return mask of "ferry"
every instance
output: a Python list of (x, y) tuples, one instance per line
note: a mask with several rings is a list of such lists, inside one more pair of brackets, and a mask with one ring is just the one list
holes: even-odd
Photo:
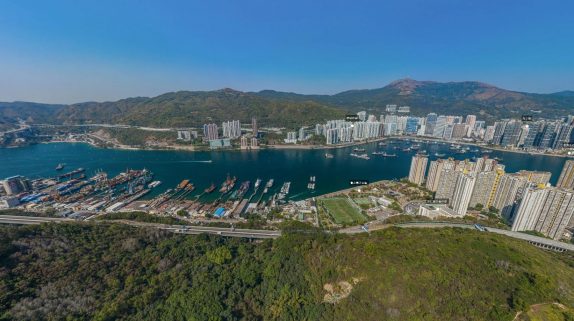
[(412, 149), (409, 147), (402, 149), (403, 152), (410, 152)]
[(330, 158), (328, 159), (333, 158), (334, 158), (334, 155), (329, 153), (325, 153), (325, 158)]
[(64, 169), (65, 165), (64, 163), (59, 163), (55, 169), (55, 170), (59, 171)]
[(353, 152), (364, 152), (367, 150), (363, 148), (355, 148), (354, 147)]
[(382, 155), (386, 153), (384, 152), (373, 152), (370, 154), (375, 155)]
[(434, 156), (439, 157), (445, 157), (446, 155), (447, 154), (439, 153), (435, 153)]
[(378, 145), (379, 146), (387, 146), (387, 143), (383, 142), (379, 142)]
[(389, 154), (385, 152), (384, 151), (381, 155), (384, 157), (397, 157), (397, 155), (395, 154)]

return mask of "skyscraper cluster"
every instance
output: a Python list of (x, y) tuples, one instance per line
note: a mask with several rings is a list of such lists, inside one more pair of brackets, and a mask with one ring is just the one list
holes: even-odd
[(346, 143), (381, 137), (383, 133), (382, 132), (383, 124), (372, 117), (366, 118), (359, 115), (359, 119), (363, 118), (366, 120), (357, 121), (355, 122), (343, 120), (331, 120), (324, 124), (317, 124), (315, 127), (315, 132), (316, 134), (325, 136), (327, 144), (333, 144)]
[(410, 110), (409, 106), (398, 107), (392, 104), (386, 106), (386, 113), (381, 115), (378, 121), (376, 115), (369, 115), (365, 112), (357, 113), (358, 122), (353, 122), (346, 120), (332, 120), (324, 124), (317, 124), (315, 134), (325, 136), (328, 144), (346, 143), (384, 136), (398, 136), (403, 135), (432, 137), (447, 140), (468, 140), (481, 141), (489, 144), (512, 148), (547, 151), (558, 150), (565, 148), (574, 148), (574, 116), (570, 115), (557, 120), (541, 119), (533, 121), (531, 116), (525, 116), (520, 119), (505, 119), (494, 122), (494, 124), (487, 126), (485, 121), (477, 119), (477, 115), (439, 115), (433, 112), (429, 113), (426, 117), (417, 117), (409, 115)]
[(491, 144), (509, 147), (518, 147), (530, 150), (539, 150), (560, 149), (565, 147), (569, 147), (574, 140), (574, 135), (573, 131), (574, 125), (574, 116), (569, 116), (559, 120), (522, 121), (513, 119), (496, 121), (492, 126), (486, 127), (489, 134), (484, 136), (484, 141)]
[(232, 120), (234, 121), (230, 121), (224, 122), (222, 123), (223, 137), (229, 138), (233, 139), (238, 138), (241, 136), (241, 125), (239, 120)]
[(398, 107), (395, 105), (387, 105), (386, 110), (387, 114), (380, 115), (378, 122), (376, 115), (369, 115), (365, 112), (361, 112), (357, 113), (358, 121), (338, 120), (331, 120), (324, 124), (317, 124), (315, 128), (315, 134), (325, 136), (328, 144), (333, 144), (346, 143), (384, 136), (409, 135), (414, 136), (426, 136), (449, 140), (453, 139), (474, 138), (483, 138), (485, 134), (485, 122), (477, 120), (476, 115), (467, 115), (465, 118), (461, 116), (443, 115), (438, 115), (435, 113), (430, 113), (425, 117), (419, 117), (404, 115), (410, 113), (410, 107), (406, 106)]
[(214, 123), (210, 124), (204, 124), (203, 128), (203, 132), (204, 138), (207, 141), (215, 140), (219, 138), (218, 126)]
[[(474, 161), (465, 160), (460, 161), (450, 158), (431, 161), (426, 179), (424, 179), (424, 169), (420, 169), (427, 161), (425, 156), (414, 156), (412, 160), (409, 175), (409, 181), (418, 184), (425, 183), (426, 188), (435, 193), (435, 199), (446, 199), (451, 210), (460, 215), (464, 215), (469, 207), (495, 208), (507, 221), (512, 223), (512, 230), (517, 231), (534, 230), (554, 239), (560, 239), (566, 227), (570, 226), (574, 210), (574, 160), (569, 160), (565, 163), (556, 188), (550, 185), (551, 172), (521, 170), (515, 173), (506, 173), (504, 165), (500, 164), (496, 161), (485, 156)], [(423, 176), (421, 180), (421, 171)]]

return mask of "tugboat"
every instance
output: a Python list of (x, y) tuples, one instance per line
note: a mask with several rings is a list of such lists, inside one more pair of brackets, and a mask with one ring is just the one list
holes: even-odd
[(57, 171), (63, 170), (65, 166), (65, 164), (63, 163), (59, 163), (55, 169)]

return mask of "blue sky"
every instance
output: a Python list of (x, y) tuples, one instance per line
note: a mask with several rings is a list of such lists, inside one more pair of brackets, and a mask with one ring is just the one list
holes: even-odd
[(248, 91), (271, 89), (304, 93), (333, 93), (349, 89), (381, 87), (398, 78), (445, 81), (478, 80), (509, 89), (534, 92), (552, 92), (574, 88), (574, 1), (489, 0), (477, 1), (456, 0), (320, 1), (229, 0), (189, 1), (106, 0), (88, 1), (0, 0), (0, 101), (24, 100), (57, 103), (69, 103), (93, 100), (113, 100), (133, 96), (152, 96), (173, 90), (209, 90), (227, 87)]

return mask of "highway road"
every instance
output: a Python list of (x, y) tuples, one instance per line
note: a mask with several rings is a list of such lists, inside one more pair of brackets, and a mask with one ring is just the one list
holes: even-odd
[[(171, 225), (147, 223), (123, 220), (116, 220), (112, 222), (132, 225), (130, 226), (156, 228), (176, 233), (185, 234), (210, 234), (229, 237), (237, 237), (255, 239), (262, 239), (277, 238), (281, 236), (281, 232), (272, 230), (239, 229), (231, 228), (210, 227), (196, 226)], [(44, 217), (22, 216), (0, 215), (0, 224), (12, 224), (27, 225), (47, 223), (76, 222), (83, 222), (80, 220), (76, 220), (64, 218), (50, 218)], [(97, 222), (108, 223), (112, 221), (101, 221), (93, 220), (89, 222)]]
[[(170, 225), (140, 222), (124, 220), (117, 220), (113, 222), (131, 225), (131, 226), (155, 228), (168, 231), (175, 233), (196, 235), (199, 234), (209, 234), (230, 237), (237, 237), (255, 239), (264, 239), (277, 238), (281, 236), (281, 231), (273, 230), (240, 229), (232, 228), (210, 227), (182, 225)], [(543, 248), (560, 251), (574, 251), (574, 244), (570, 244), (528, 234), (495, 228), (488, 227), (486, 232), (495, 233), (526, 241)], [(65, 218), (56, 218), (24, 216), (0, 215), (0, 224), (18, 224), (25, 225), (47, 223), (76, 222), (82, 222), (82, 221)], [(432, 228), (455, 227), (471, 229), (475, 229), (474, 225), (443, 222), (413, 222), (393, 225), (402, 228)], [(359, 226), (358, 226), (339, 231), (346, 234), (354, 234), (366, 232)], [(384, 225), (374, 226), (369, 226), (369, 230), (374, 230), (387, 228), (392, 225)], [(96, 221), (94, 220), (90, 222), (111, 222), (109, 221)]]
[(0, 215), (0, 224), (11, 224), (30, 225), (37, 224), (55, 222), (53, 223), (64, 222), (76, 222), (72, 219), (60, 218), (39, 217), (29, 216), (20, 216), (4, 215)]

